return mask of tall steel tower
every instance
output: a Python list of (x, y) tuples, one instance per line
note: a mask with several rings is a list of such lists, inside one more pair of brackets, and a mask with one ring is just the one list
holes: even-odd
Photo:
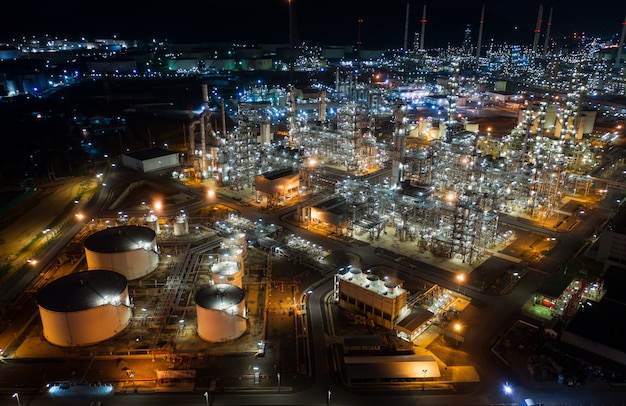
[(484, 22), (484, 18), (485, 4), (483, 3), (481, 11), (481, 14), (479, 26), (478, 37), (476, 55), (476, 62), (478, 63), (480, 58), (482, 42), (482, 35)]
[(532, 50), (533, 54), (533, 56), (536, 55), (537, 47), (541, 29), (543, 10), (543, 4), (540, 4), (537, 19), (536, 26), (534, 32), (534, 38)]
[(546, 57), (547, 51), (549, 46), (551, 23), (552, 19), (553, 7), (551, 6), (549, 11), (549, 15), (546, 27), (546, 31), (543, 50), (542, 57), (544, 60)]
[(423, 16), (421, 20), (422, 28), (421, 26), (420, 46), (420, 50), (423, 50), (424, 48), (425, 28), (427, 20), (426, 19), (426, 4), (424, 4), (423, 9)]
[(622, 24), (622, 30), (615, 61), (614, 66), (615, 69), (619, 69), (621, 64), (621, 60), (622, 52), (624, 46), (624, 42), (626, 33), (626, 16)]

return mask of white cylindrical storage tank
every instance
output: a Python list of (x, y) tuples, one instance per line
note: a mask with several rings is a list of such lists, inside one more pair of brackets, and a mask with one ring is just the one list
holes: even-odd
[(247, 328), (245, 301), (245, 293), (243, 289), (230, 284), (221, 284), (203, 288), (199, 290), (195, 297), (197, 316), (197, 329), (199, 337), (204, 340), (210, 342), (221, 342), (233, 340), (244, 334)]
[(353, 267), (349, 269), (349, 273), (353, 274), (352, 275), (352, 278), (356, 281), (360, 281), (362, 278), (363, 276), (362, 269)]
[(229, 246), (223, 247), (218, 250), (218, 262), (230, 261), (237, 262), (243, 269), (244, 263), (243, 248), (239, 246), (235, 245), (231, 245)]
[(367, 276), (368, 285), (372, 287), (373, 288), (377, 288), (380, 280), (378, 276), (373, 274), (371, 274)]
[(389, 282), (385, 282), (384, 285), (383, 294), (394, 293), (398, 287), (398, 284), (394, 283), (395, 282), (387, 281)]
[(139, 226), (120, 226), (106, 229), (93, 234), (85, 239), (84, 246), (88, 269), (100, 269), (118, 272), (125, 276), (129, 281), (145, 276), (157, 268), (159, 257), (155, 231), (147, 227)]
[(45, 339), (52, 344), (64, 347), (92, 345), (112, 337), (121, 331), (129, 324), (132, 313), (128, 291), (127, 279), (121, 273), (105, 270), (92, 270), (67, 275), (51, 282), (39, 291), (37, 299)]
[(146, 216), (145, 219), (145, 223), (147, 227), (153, 230), (156, 234), (160, 234), (159, 220), (157, 216), (152, 212)]
[(243, 254), (245, 258), (247, 251), (247, 236), (245, 232), (239, 231), (234, 231), (223, 236), (223, 241), (222, 245), (225, 247), (233, 245), (240, 246), (243, 250)]
[(174, 235), (176, 236), (180, 236), (189, 234), (189, 232), (188, 219), (186, 215), (183, 214), (176, 217), (174, 221)]
[(223, 284), (231, 284), (241, 288), (243, 285), (243, 268), (237, 262), (231, 261), (224, 261), (222, 262), (218, 262), (212, 265), (211, 270), (211, 277), (214, 285)]

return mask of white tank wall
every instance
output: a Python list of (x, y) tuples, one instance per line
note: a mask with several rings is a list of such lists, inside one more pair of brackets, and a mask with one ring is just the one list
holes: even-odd
[(226, 247), (220, 248), (218, 251), (218, 262), (230, 261), (235, 262), (239, 264), (243, 272), (244, 264), (243, 248), (239, 246), (234, 245)]
[(174, 235), (176, 236), (180, 236), (189, 234), (189, 231), (188, 220), (186, 216), (177, 216), (174, 222)]
[(159, 259), (156, 250), (156, 240), (151, 245), (152, 249), (138, 249), (120, 252), (97, 252), (85, 248), (87, 264), (89, 270), (97, 269), (115, 271), (125, 276), (127, 280), (134, 280), (146, 276), (157, 268)]
[(247, 251), (247, 235), (243, 232), (234, 232), (224, 236), (222, 242), (223, 247), (227, 247), (233, 245), (240, 246), (243, 250), (243, 254), (245, 258)]
[(198, 331), (199, 337), (205, 341), (212, 342), (222, 342), (236, 339), (245, 333), (247, 326), (247, 321), (244, 317), (245, 305), (243, 301), (238, 304), (228, 309), (219, 310), (215, 309), (207, 309), (196, 304)]
[(126, 289), (120, 298), (123, 304), (113, 305), (109, 304), (90, 309), (72, 312), (65, 312), (51, 311), (39, 306), (44, 338), (52, 344), (65, 347), (92, 345), (112, 337), (121, 331), (129, 324), (132, 313)]
[(211, 277), (214, 285), (223, 284), (230, 284), (242, 288), (243, 286), (243, 268), (237, 262), (231, 261), (216, 262), (211, 268)]

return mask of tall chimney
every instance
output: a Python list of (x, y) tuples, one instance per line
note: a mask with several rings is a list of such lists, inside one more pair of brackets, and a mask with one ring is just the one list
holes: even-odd
[(544, 45), (543, 49), (542, 58), (545, 59), (549, 45), (550, 36), (551, 22), (552, 18), (553, 8), (551, 5), (549, 12), (549, 16), (546, 28), (546, 31)]
[(403, 51), (407, 53), (408, 41), (408, 37), (409, 17), (409, 9), (410, 3), (407, 2), (406, 7), (405, 27), (404, 36)]
[(535, 55), (540, 34), (542, 21), (543, 5), (544, 4), (540, 4), (537, 19), (535, 30), (533, 45), (532, 49), (533, 55)]
[(422, 25), (421, 29), (420, 44), (420, 50), (424, 50), (425, 27), (427, 21), (426, 18), (426, 4), (424, 4), (423, 9), (423, 16), (421, 20)]
[(621, 64), (622, 48), (623, 50), (626, 31), (626, 16), (622, 24), (622, 30), (615, 61), (614, 66), (615, 69), (619, 69)]
[(481, 15), (480, 19), (478, 37), (476, 56), (476, 62), (478, 63), (480, 58), (482, 42), (482, 35), (484, 22), (484, 18), (485, 4), (483, 3), (481, 11)]

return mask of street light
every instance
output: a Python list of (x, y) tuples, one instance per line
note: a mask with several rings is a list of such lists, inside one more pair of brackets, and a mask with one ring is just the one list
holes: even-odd
[(277, 374), (278, 391), (279, 392), (280, 392), (281, 380), (281, 375), (279, 371)]
[(461, 324), (457, 322), (457, 323), (454, 324), (454, 328), (456, 335), (456, 344), (458, 347), (459, 343), (459, 335), (462, 328)]
[(204, 396), (206, 401), (206, 405), (209, 406), (210, 402), (210, 395), (208, 391), (206, 391), (205, 393), (204, 391)]
[(465, 278), (465, 275), (463, 273), (459, 273), (461, 274), (458, 274), (456, 278), (457, 278), (458, 284), (458, 290), (460, 293), (460, 288)]
[(18, 406), (21, 406), (20, 398), (18, 393), (16, 392), (11, 396), (16, 399)]
[(422, 371), (424, 375), (423, 382), (423, 389), (422, 389), (424, 392), (425, 388), (426, 375), (428, 371), (427, 369), (423, 369)]
[(330, 406), (331, 400), (331, 390), (328, 390), (327, 395), (327, 406)]

